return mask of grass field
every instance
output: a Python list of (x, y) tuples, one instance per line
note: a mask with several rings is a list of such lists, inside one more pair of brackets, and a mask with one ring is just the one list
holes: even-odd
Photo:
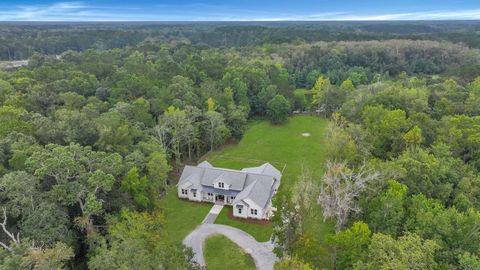
[[(268, 161), (284, 173), (281, 182), (280, 189), (291, 189), (303, 167), (310, 170), (315, 179), (320, 179), (324, 169), (324, 137), (327, 124), (325, 120), (316, 117), (303, 115), (291, 118), (285, 125), (275, 126), (266, 121), (256, 121), (251, 123), (248, 130), (242, 140), (237, 144), (227, 146), (220, 150), (214, 152), (207, 157), (207, 160), (215, 166), (238, 169), (250, 166), (257, 166)], [(227, 214), (228, 208), (224, 208), (215, 223), (229, 225), (241, 229), (249, 233), (259, 241), (266, 241), (270, 238), (272, 231), (271, 226), (267, 227), (263, 225), (251, 224), (228, 219)], [(308, 137), (302, 136), (303, 133), (310, 133)]]
[(241, 222), (234, 220), (229, 219), (228, 215), (228, 211), (230, 211), (231, 207), (224, 207), (214, 223), (218, 224), (222, 224), (227, 225), (238, 228), (250, 234), (255, 237), (257, 241), (261, 242), (265, 242), (269, 240), (271, 236), (272, 230), (272, 225), (261, 225)]
[[(320, 181), (322, 175), (324, 171), (325, 155), (325, 133), (328, 121), (312, 116), (301, 115), (290, 118), (286, 125), (274, 126), (266, 121), (253, 121), (249, 123), (249, 127), (243, 138), (239, 143), (226, 146), (208, 155), (206, 159), (215, 166), (237, 169), (260, 165), (268, 161), (284, 173), (281, 181), (280, 190), (290, 190), (296, 181), (303, 167), (309, 170), (316, 181)], [(184, 201), (178, 199), (175, 192), (170, 192), (162, 201), (162, 205), (165, 210), (167, 233), (176, 241), (180, 241), (201, 222), (211, 208), (210, 204), (201, 204)], [(215, 223), (229, 225), (243, 230), (249, 233), (259, 241), (267, 241), (271, 236), (273, 228), (270, 226), (246, 223), (228, 218), (228, 210), (226, 206), (218, 217)], [(313, 213), (309, 225), (316, 234), (319, 241), (323, 241), (323, 236), (332, 231), (332, 225), (323, 223), (321, 219), (321, 211), (319, 206), (318, 212)], [(311, 136), (302, 136), (303, 133), (309, 133)], [(223, 248), (224, 244), (219, 243), (219, 248)], [(205, 249), (209, 252), (210, 245)], [(328, 269), (329, 262), (325, 262)], [(214, 258), (212, 263), (216, 263)]]
[(196, 203), (178, 199), (176, 188), (172, 188), (168, 194), (161, 200), (161, 205), (164, 211), (166, 223), (165, 224), (165, 228), (169, 237), (176, 242), (181, 242), (195, 227), (201, 223), (211, 208), (212, 204), (202, 203)]
[(226, 237), (222, 235), (216, 235), (209, 238), (205, 241), (205, 259), (207, 266), (208, 270), (223, 270), (227, 269), (244, 270), (251, 270), (255, 269), (254, 263), (251, 257), (247, 254), (234, 243)]

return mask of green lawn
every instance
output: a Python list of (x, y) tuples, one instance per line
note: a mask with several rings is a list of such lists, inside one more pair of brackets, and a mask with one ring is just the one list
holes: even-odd
[[(290, 190), (297, 179), (303, 167), (309, 170), (316, 180), (320, 181), (325, 165), (325, 133), (328, 121), (312, 116), (303, 115), (292, 117), (285, 125), (275, 126), (266, 121), (253, 121), (249, 123), (249, 127), (243, 138), (239, 143), (226, 146), (219, 150), (212, 153), (205, 158), (215, 166), (237, 169), (260, 165), (265, 162), (269, 162), (283, 172), (280, 190)], [(165, 209), (166, 221), (166, 229), (172, 239), (179, 242), (201, 222), (211, 208), (211, 204), (202, 204), (179, 200), (176, 196), (176, 192), (171, 192), (162, 200), (161, 205)], [(229, 208), (225, 207), (217, 218), (216, 223), (228, 225), (241, 229), (249, 233), (259, 241), (267, 241), (271, 236), (273, 228), (269, 226), (248, 223), (229, 219), (227, 212)], [(332, 231), (332, 224), (323, 223), (321, 217), (321, 210), (319, 206), (317, 211), (312, 214), (307, 226), (311, 228), (318, 240), (323, 242), (323, 236)], [(328, 256), (325, 256), (325, 267), (328, 268), (330, 263)], [(224, 244), (219, 244), (217, 248), (225, 250)], [(302, 136), (302, 133), (311, 133), (308, 137)], [(209, 252), (210, 245), (205, 249)]]
[[(290, 189), (296, 180), (301, 171), (302, 166), (309, 169), (315, 178), (319, 180), (324, 170), (325, 153), (324, 149), (325, 145), (324, 141), (327, 121), (313, 116), (302, 116), (291, 117), (286, 124), (277, 126), (272, 125), (266, 121), (255, 121), (250, 123), (249, 128), (241, 141), (237, 144), (227, 146), (220, 150), (212, 153), (206, 159), (216, 166), (237, 169), (247, 166), (256, 166), (265, 162), (269, 162), (280, 170), (284, 169), (280, 189)], [(302, 136), (302, 133), (310, 133), (309, 137)]]
[[(206, 158), (215, 166), (237, 169), (252, 166), (258, 166), (268, 161), (280, 170), (283, 170), (283, 176), (281, 181), (280, 190), (289, 189), (292, 187), (301, 171), (302, 166), (309, 169), (316, 179), (320, 179), (324, 169), (324, 138), (327, 122), (317, 117), (309, 116), (297, 116), (290, 119), (285, 125), (275, 126), (266, 121), (255, 121), (250, 123), (249, 128), (242, 140), (237, 144), (227, 146), (220, 150), (212, 153)], [(245, 223), (240, 221), (228, 219), (228, 208), (224, 208), (215, 223), (229, 225), (244, 230), (252, 235), (259, 241), (266, 241), (270, 238), (272, 231), (272, 227), (268, 226)], [(310, 133), (309, 137), (302, 136), (302, 133)]]
[(181, 242), (195, 227), (201, 223), (211, 208), (212, 204), (190, 202), (188, 201), (178, 199), (177, 195), (176, 188), (172, 188), (168, 194), (161, 200), (161, 205), (164, 210), (165, 216), (165, 228), (170, 238), (177, 242)]
[(228, 215), (228, 211), (231, 211), (231, 207), (227, 206), (222, 209), (222, 210), (214, 223), (227, 225), (238, 228), (250, 234), (255, 237), (257, 241), (261, 242), (265, 242), (269, 240), (271, 236), (272, 230), (272, 225), (262, 225), (247, 223), (229, 219)]
[(216, 235), (206, 239), (204, 249), (205, 250), (204, 255), (208, 270), (223, 270), (227, 269), (246, 270), (256, 269), (254, 263), (251, 257), (247, 254), (242, 251), (238, 246), (225, 236), (221, 235)]
[[(207, 159), (215, 166), (238, 169), (250, 166), (257, 166), (265, 162), (269, 162), (283, 171), (283, 175), (280, 190), (290, 190), (298, 179), (302, 168), (308, 169), (316, 181), (320, 181), (325, 169), (325, 134), (328, 122), (318, 117), (302, 115), (291, 118), (285, 125), (275, 126), (266, 121), (252, 121), (243, 139), (237, 144), (227, 146), (209, 155)], [(249, 233), (259, 241), (267, 241), (272, 235), (273, 227), (246, 223), (228, 218), (228, 208), (224, 208), (217, 219), (215, 223), (229, 225), (243, 230)], [(318, 206), (317, 211), (313, 211), (305, 225), (320, 243), (324, 242), (324, 236), (333, 231), (333, 224), (323, 222), (321, 210)], [(318, 259), (323, 260), (325, 269), (331, 268), (331, 257), (326, 251), (324, 256)], [(302, 133), (311, 133), (308, 137), (302, 136)]]

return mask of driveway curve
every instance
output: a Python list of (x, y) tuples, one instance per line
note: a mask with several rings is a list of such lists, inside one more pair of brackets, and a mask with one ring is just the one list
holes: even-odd
[(249, 234), (236, 228), (229, 226), (217, 224), (201, 224), (184, 239), (183, 244), (188, 247), (192, 248), (194, 254), (194, 258), (196, 262), (203, 266), (206, 266), (203, 250), (204, 243), (207, 238), (214, 235), (221, 234), (225, 236), (235, 243), (253, 258), (255, 265), (258, 270), (272, 270), (277, 257), (273, 252), (273, 244), (269, 242), (258, 242)]

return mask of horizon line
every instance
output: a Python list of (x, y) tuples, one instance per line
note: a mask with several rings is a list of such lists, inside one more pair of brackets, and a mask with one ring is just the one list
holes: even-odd
[(36, 21), (32, 20), (0, 20), (0, 23), (123, 23), (127, 22), (132, 23), (138, 23), (159, 22), (157, 23), (174, 22), (176, 23), (181, 22), (185, 23), (194, 22), (216, 23), (223, 22), (246, 23), (253, 22), (251, 23), (280, 22), (480, 22), (480, 19), (402, 19), (380, 20), (359, 20), (339, 19), (317, 20), (287, 20), (289, 19), (281, 20), (264, 20), (260, 19), (258, 20), (81, 20), (77, 21), (63, 20), (40, 20)]

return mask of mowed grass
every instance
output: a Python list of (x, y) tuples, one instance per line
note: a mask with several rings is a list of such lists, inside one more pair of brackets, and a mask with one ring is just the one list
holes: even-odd
[[(303, 168), (309, 171), (315, 181), (320, 182), (325, 169), (325, 138), (328, 121), (314, 116), (301, 115), (290, 118), (285, 125), (275, 126), (266, 121), (259, 121), (251, 122), (248, 129), (243, 138), (238, 144), (227, 146), (208, 155), (206, 159), (215, 166), (236, 169), (260, 165), (268, 161), (284, 173), (281, 182), (280, 191), (291, 191)], [(215, 223), (228, 225), (244, 230), (261, 242), (270, 240), (274, 227), (248, 223), (227, 218), (229, 208), (225, 207), (217, 218)], [(314, 210), (304, 224), (326, 251), (327, 247), (324, 243), (325, 236), (333, 231), (333, 223), (323, 223), (321, 207), (317, 207), (315, 212)], [(331, 268), (331, 256), (326, 252), (319, 260), (323, 261), (326, 269)], [(311, 136), (302, 136), (307, 132)]]
[[(272, 125), (267, 121), (251, 121), (244, 137), (239, 143), (226, 146), (208, 155), (206, 159), (215, 166), (236, 169), (261, 165), (265, 162), (269, 162), (283, 172), (280, 190), (285, 191), (291, 190), (297, 180), (303, 168), (309, 170), (315, 181), (321, 181), (325, 166), (325, 136), (327, 121), (313, 116), (300, 115), (290, 118), (286, 124), (277, 126)], [(180, 200), (177, 197), (175, 188), (168, 195), (161, 200), (161, 206), (165, 211), (166, 229), (170, 237), (175, 241), (181, 242), (205, 217), (212, 205), (196, 203)], [(273, 230), (272, 226), (247, 223), (228, 218), (228, 207), (225, 207), (217, 218), (215, 223), (229, 225), (245, 231), (255, 237), (257, 241), (263, 242), (269, 240)], [(324, 223), (321, 217), (321, 210), (319, 206), (308, 220), (306, 226), (310, 227), (319, 242), (323, 242), (324, 236), (332, 231), (332, 224)], [(225, 243), (219, 240), (213, 245), (208, 245), (205, 250), (210, 253), (209, 248), (225, 251)], [(218, 264), (228, 263), (227, 259), (222, 257), (212, 258), (212, 264)], [(328, 253), (325, 257), (325, 268), (329, 268), (331, 264)], [(311, 133), (308, 137), (302, 136), (302, 133)], [(229, 269), (225, 267), (221, 269)]]
[[(290, 118), (286, 124), (277, 126), (273, 125), (266, 121), (257, 121), (250, 123), (249, 128), (241, 141), (237, 144), (227, 146), (220, 150), (212, 153), (206, 158), (215, 166), (236, 169), (260, 165), (266, 162), (270, 162), (284, 173), (281, 181), (280, 190), (290, 190), (298, 179), (303, 167), (312, 173), (312, 177), (319, 182), (324, 171), (325, 155), (325, 133), (328, 122), (318, 117), (302, 115)], [(270, 239), (273, 228), (269, 226), (246, 223), (228, 218), (228, 208), (224, 208), (215, 223), (229, 225), (243, 230), (249, 233), (259, 241), (266, 241)], [(311, 136), (302, 136), (306, 132)]]
[(182, 242), (185, 237), (197, 226), (201, 223), (211, 209), (212, 205), (205, 203), (198, 203), (182, 200), (177, 197), (177, 189), (172, 187), (165, 197), (161, 199), (161, 206), (164, 211), (165, 219), (165, 229), (169, 237), (176, 242)]
[[(280, 189), (290, 189), (298, 178), (303, 167), (309, 170), (315, 179), (319, 180), (324, 171), (325, 153), (325, 135), (327, 124), (326, 120), (313, 116), (302, 115), (290, 118), (286, 124), (282, 125), (272, 125), (266, 121), (255, 121), (250, 123), (249, 128), (242, 139), (238, 144), (227, 146), (218, 151), (213, 152), (206, 159), (215, 166), (238, 169), (248, 166), (258, 166), (265, 162), (269, 162), (283, 172)], [(303, 133), (310, 133), (308, 137), (302, 136)]]
[(265, 242), (269, 240), (271, 236), (272, 232), (272, 225), (261, 225), (248, 223), (230, 219), (228, 216), (228, 212), (232, 210), (230, 206), (225, 206), (220, 213), (217, 218), (215, 222), (217, 224), (222, 224), (227, 225), (238, 228), (246, 232), (255, 237), (256, 240), (260, 242)]
[(256, 269), (252, 258), (247, 254), (239, 247), (229, 239), (222, 235), (216, 235), (208, 238), (207, 239), (204, 244), (204, 254), (207, 267), (208, 270), (223, 270), (227, 269), (244, 270), (251, 270)]

